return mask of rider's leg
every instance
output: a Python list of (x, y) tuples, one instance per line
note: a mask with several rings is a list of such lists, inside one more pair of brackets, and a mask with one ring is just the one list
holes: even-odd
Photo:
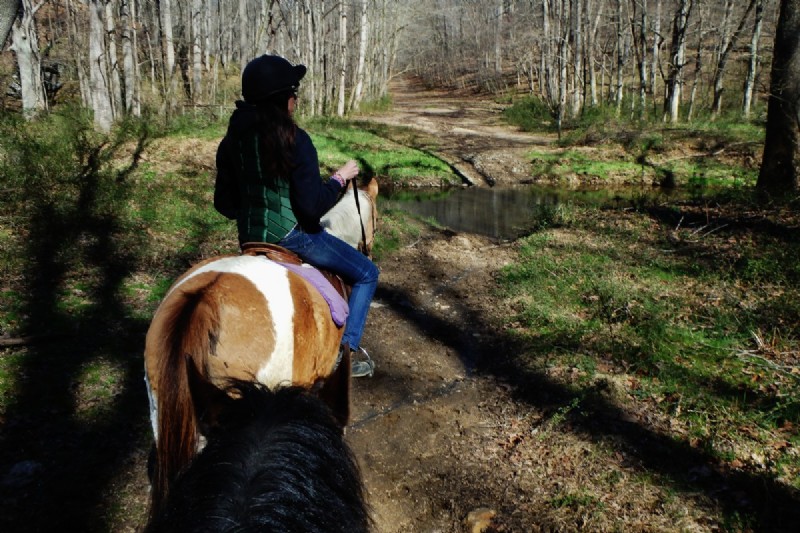
[(347, 243), (324, 231), (314, 234), (307, 234), (296, 228), (289, 233), (279, 244), (295, 252), (305, 261), (315, 266), (333, 271), (340, 275), (352, 288), (349, 300), (349, 314), (341, 344), (347, 344), (355, 353), (359, 348), (371, 301), (377, 285), (379, 270), (372, 261)]

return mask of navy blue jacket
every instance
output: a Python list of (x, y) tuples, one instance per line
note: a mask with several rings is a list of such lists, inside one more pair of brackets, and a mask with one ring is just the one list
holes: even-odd
[[(241, 192), (247, 188), (241, 185), (263, 186), (261, 183), (248, 183), (259, 179), (260, 173), (248, 172), (247, 168), (258, 167), (254, 162), (243, 161), (243, 154), (239, 149), (242, 139), (253, 139), (257, 136), (256, 121), (257, 117), (255, 107), (237, 100), (237, 107), (230, 119), (227, 133), (220, 143), (216, 157), (217, 171), (214, 200), (214, 206), (220, 213), (231, 220), (243, 216), (248, 198)], [(288, 178), (291, 209), (300, 227), (307, 233), (316, 233), (321, 231), (320, 218), (336, 203), (342, 190), (341, 185), (335, 180), (321, 180), (317, 152), (308, 134), (297, 126), (296, 131), (294, 152), (292, 156), (293, 170)]]

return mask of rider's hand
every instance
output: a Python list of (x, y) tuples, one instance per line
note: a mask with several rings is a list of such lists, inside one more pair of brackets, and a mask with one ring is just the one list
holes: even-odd
[(343, 166), (337, 171), (337, 174), (343, 178), (345, 182), (349, 181), (353, 179), (358, 176), (359, 170), (358, 165), (355, 160), (350, 160)]

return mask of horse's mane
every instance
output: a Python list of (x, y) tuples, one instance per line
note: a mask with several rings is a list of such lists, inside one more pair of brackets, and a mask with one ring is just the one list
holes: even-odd
[(147, 532), (194, 531), (356, 532), (369, 530), (370, 522), (357, 463), (343, 438), (341, 427), (323, 401), (301, 388), (286, 388), (273, 392), (257, 384), (237, 381), (232, 384), (232, 393), (238, 399), (232, 400), (219, 420), (221, 425), (209, 435), (207, 445), (188, 468), (175, 481), (160, 514), (151, 517)]

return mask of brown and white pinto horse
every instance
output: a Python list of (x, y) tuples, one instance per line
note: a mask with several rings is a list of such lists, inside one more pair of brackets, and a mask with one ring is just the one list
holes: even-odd
[[(189, 382), (189, 372), (196, 370), (201, 378), (222, 389), (233, 379), (258, 382), (270, 387), (299, 386), (315, 390), (330, 406), (343, 426), (349, 417), (350, 360), (337, 361), (343, 329), (334, 323), (328, 303), (305, 278), (262, 256), (239, 255), (214, 258), (199, 263), (176, 280), (156, 311), (147, 334), (144, 357), (152, 427), (155, 439), (155, 452), (152, 476), (151, 508), (157, 509), (166, 498), (170, 485), (180, 471), (187, 467), (203, 443), (202, 413), (196, 413)], [(358, 204), (366, 238), (365, 248), (370, 251), (375, 230), (377, 183), (373, 178), (359, 193), (360, 202), (355, 203), (353, 190), (349, 191), (323, 219), (325, 229), (354, 245), (362, 241), (362, 224), (359, 220)]]

